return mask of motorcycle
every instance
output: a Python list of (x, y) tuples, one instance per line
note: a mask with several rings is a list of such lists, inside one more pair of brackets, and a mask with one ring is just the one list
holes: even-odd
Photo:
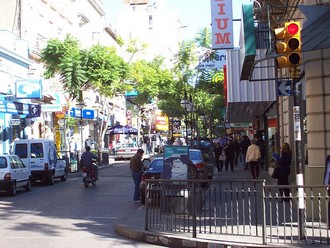
[(86, 167), (86, 166), (82, 168), (82, 181), (84, 185), (87, 188), (88, 187), (90, 183), (94, 186), (95, 186), (97, 179), (92, 176), (95, 172), (93, 174), (93, 170), (91, 167)]

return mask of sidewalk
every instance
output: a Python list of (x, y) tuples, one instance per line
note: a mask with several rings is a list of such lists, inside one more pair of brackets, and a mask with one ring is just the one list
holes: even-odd
[[(237, 243), (228, 241), (229, 240), (233, 240), (233, 237), (228, 237), (228, 240), (214, 240), (214, 235), (203, 235), (205, 239), (195, 238), (191, 238), (191, 233), (179, 233), (175, 235), (164, 232), (153, 232), (144, 230), (145, 214), (144, 205), (137, 205), (135, 213), (128, 213), (127, 218), (123, 219), (119, 219), (115, 227), (116, 232), (121, 235), (128, 238), (151, 244), (169, 247), (200, 247), (198, 248), (207, 247), (239, 248), (246, 247), (280, 247), (275, 245), (269, 244), (265, 245)], [(243, 166), (234, 167), (234, 171), (223, 171), (219, 173), (215, 173), (214, 179), (250, 179), (252, 178), (249, 170), (243, 170)], [(264, 170), (260, 170), (260, 175), (259, 179), (265, 179), (267, 184), (276, 184), (276, 180), (272, 179), (269, 173), (265, 172)]]

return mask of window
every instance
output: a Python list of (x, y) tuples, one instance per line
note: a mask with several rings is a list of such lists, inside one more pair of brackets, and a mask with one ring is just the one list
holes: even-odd
[(19, 168), (19, 164), (18, 166), (17, 161), (14, 160), (14, 157), (10, 157), (10, 164), (12, 169), (18, 169)]
[(6, 168), (7, 166), (7, 162), (5, 157), (0, 157), (0, 168)]
[(15, 155), (17, 155), (21, 158), (23, 158), (21, 159), (27, 158), (27, 144), (16, 144), (15, 153)]
[(34, 158), (43, 158), (44, 156), (43, 151), (43, 147), (42, 143), (32, 143), (31, 146), (31, 157)]
[(148, 169), (148, 171), (157, 171), (162, 172), (163, 170), (163, 163), (164, 163), (163, 159), (157, 159), (159, 160), (154, 160), (150, 165)]
[(26, 167), (24, 163), (19, 159), (19, 157), (14, 156), (13, 159), (14, 162), (15, 160), (15, 164), (16, 162), (18, 168), (25, 168)]

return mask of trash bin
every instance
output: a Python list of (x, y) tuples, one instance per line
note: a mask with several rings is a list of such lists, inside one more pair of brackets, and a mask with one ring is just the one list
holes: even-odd
[(104, 148), (102, 151), (102, 156), (101, 165), (108, 165), (109, 163), (109, 149)]

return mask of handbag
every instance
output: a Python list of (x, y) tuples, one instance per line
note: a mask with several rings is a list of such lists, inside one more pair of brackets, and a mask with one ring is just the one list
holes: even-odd
[(279, 168), (280, 167), (276, 166), (273, 171), (272, 176), (271, 174), (272, 178), (277, 179), (279, 178)]
[(226, 157), (224, 152), (223, 150), (220, 156), (219, 157), (220, 162), (221, 161), (225, 161), (226, 159)]

